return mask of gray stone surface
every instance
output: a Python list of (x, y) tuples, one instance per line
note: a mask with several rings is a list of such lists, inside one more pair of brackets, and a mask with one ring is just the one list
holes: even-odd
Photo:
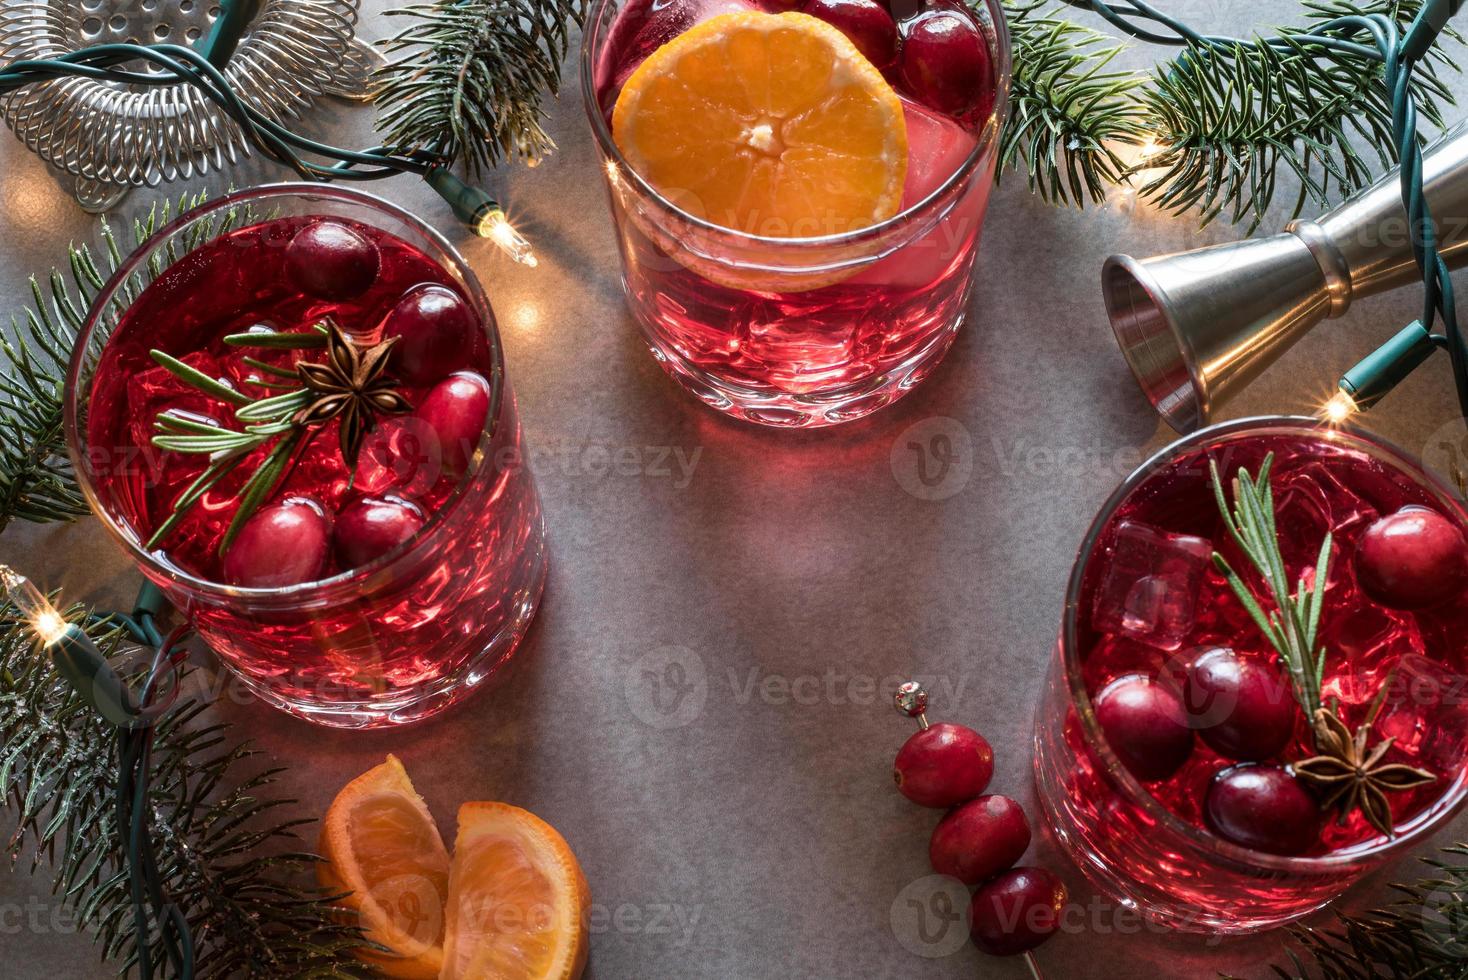
[[(573, 86), (549, 121), (561, 150), (538, 170), (507, 170), (492, 179), (542, 256), (539, 270), (517, 268), (459, 232), (429, 190), (404, 177), (376, 189), (455, 235), (493, 295), (548, 517), (554, 563), (544, 605), (509, 683), (436, 720), (408, 730), (357, 734), (318, 730), (243, 699), (223, 699), (217, 710), (291, 769), (282, 781), (307, 816), (319, 814), (339, 786), (390, 751), (402, 756), (447, 833), (459, 801), (497, 798), (529, 807), (561, 828), (583, 862), (598, 908), (589, 975), (598, 978), (718, 977), (1024, 977), (1021, 962), (986, 959), (967, 946), (944, 958), (914, 957), (891, 916), (927, 872), (926, 843), (936, 815), (910, 806), (890, 787), (890, 758), (911, 729), (885, 702), (895, 678), (916, 673), (935, 680), (931, 716), (974, 724), (996, 747), (995, 789), (1030, 802), (1030, 716), (1052, 650), (1067, 569), (1097, 506), (1138, 457), (1170, 439), (1135, 389), (1105, 323), (1096, 274), (1108, 252), (1156, 253), (1241, 234), (1153, 214), (1052, 210), (1011, 179), (994, 197), (968, 326), (943, 365), (908, 399), (868, 420), (818, 434), (771, 431), (727, 421), (686, 396), (653, 364), (620, 302), (616, 249), (578, 96)], [(1048, 977), (1263, 975), (1282, 950), (1280, 934), (1220, 941), (1154, 934), (1093, 895), (1063, 855), (1042, 840), (1028, 859), (1062, 871), (1086, 915), (1038, 954)], [(0, 142), (0, 285), (10, 307), (25, 299), (27, 275), (50, 268), (68, 242), (95, 239), (95, 224), (62, 195), (43, 168), (7, 135)], [(1353, 360), (1418, 313), (1411, 290), (1369, 302), (1317, 332), (1227, 412), (1231, 415), (1311, 409)], [(24, 871), (0, 876), (0, 972), (18, 979), (112, 975), (49, 895), (48, 880)], [(0, 540), (0, 557), (80, 601), (127, 603), (138, 577), (93, 521), (66, 527), (11, 527)], [(1369, 419), (1372, 427), (1415, 451), (1432, 450), (1454, 412), (1447, 371), (1439, 364), (1421, 372)], [(912, 496), (908, 439), (941, 423), (957, 427), (970, 474), (942, 501)], [(700, 683), (670, 728), (650, 709), (644, 670), (680, 656)], [(1168, 3), (1211, 30), (1296, 20), (1296, 3), (1222, 4)], [(310, 117), (311, 128), (350, 146), (369, 139), (368, 113), (333, 107)], [(1415, 873), (1410, 858), (1350, 892), (1348, 906), (1384, 900), (1389, 876)], [(281, 179), (281, 171), (258, 161), (207, 186)], [(120, 222), (148, 207), (164, 191), (136, 193), (119, 208)], [(683, 454), (689, 472), (652, 466), (666, 454)], [(373, 15), (364, 30), (377, 37), (392, 26)], [(1460, 817), (1438, 840), (1463, 836), (1468, 821)]]

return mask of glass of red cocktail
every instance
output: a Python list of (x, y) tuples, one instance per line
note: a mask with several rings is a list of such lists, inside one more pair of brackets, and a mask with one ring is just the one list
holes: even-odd
[[(965, 315), (1009, 95), (1009, 39), (999, 3), (784, 0), (599, 0), (589, 14), (582, 54), (582, 91), (605, 171), (621, 252), (625, 294), (655, 358), (675, 379), (716, 410), (775, 427), (825, 426), (857, 418), (896, 400), (927, 376), (952, 344)], [(877, 120), (821, 100), (859, 76), (871, 103), (901, 108)], [(670, 124), (667, 93), (680, 86), (696, 88), (686, 127)], [(846, 143), (855, 132), (891, 134), (902, 131), (883, 156)]]
[(531, 621), (544, 585), (546, 554), (539, 498), (521, 451), (522, 436), (492, 308), (469, 266), (442, 236), (397, 206), (348, 188), (284, 183), (225, 196), (180, 216), (129, 256), (96, 298), (77, 343), (66, 392), (66, 432), (80, 484), (104, 524), (245, 685), (263, 700), (312, 721), (345, 728), (410, 722), (442, 709), (494, 675), (508, 661)]
[[(1058, 648), (1036, 722), (1036, 778), (1048, 823), (1060, 843), (1101, 890), (1170, 926), (1197, 931), (1243, 932), (1293, 920), (1331, 901), (1366, 872), (1422, 840), (1462, 806), (1468, 779), (1468, 517), (1461, 500), (1403, 452), (1363, 432), (1327, 428), (1307, 419), (1267, 418), (1226, 423), (1187, 437), (1164, 450), (1124, 482), (1097, 516), (1072, 573)], [(1357, 776), (1335, 756), (1329, 719), (1303, 709), (1291, 672), (1222, 570), (1233, 568), (1266, 617), (1278, 612), (1265, 582), (1225, 523), (1211, 468), (1216, 465), (1228, 507), (1241, 472), (1257, 478), (1268, 459), (1273, 505), (1267, 524), (1292, 594), (1321, 597), (1315, 648), (1323, 652), (1311, 702), (1333, 716), (1377, 788), (1354, 799)]]

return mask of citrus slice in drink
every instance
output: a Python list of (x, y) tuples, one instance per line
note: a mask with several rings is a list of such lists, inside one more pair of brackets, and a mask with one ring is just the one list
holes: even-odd
[(573, 852), (555, 829), (528, 811), (504, 803), (476, 802), (462, 805), (449, 888), (442, 980), (575, 980), (585, 968), (589, 948), (589, 889)]
[(749, 11), (718, 15), (657, 48), (628, 78), (613, 109), (612, 136), (633, 170), (680, 210), (714, 224), (761, 237), (788, 239), (844, 234), (882, 222), (896, 214), (901, 204), (908, 157), (906, 124), (900, 99), (881, 74), (840, 30), (815, 17), (795, 12), (772, 14)]
[(386, 948), (387, 952), (362, 948), (357, 955), (388, 977), (427, 980), (438, 977), (443, 965), (444, 906), (449, 883), (449, 856), (431, 814), (414, 789), (401, 762), (390, 754), (384, 763), (356, 778), (339, 792), (323, 819), (320, 848), (325, 860), (317, 867), (322, 885), (335, 892), (347, 892), (339, 904), (356, 913), (366, 938)]

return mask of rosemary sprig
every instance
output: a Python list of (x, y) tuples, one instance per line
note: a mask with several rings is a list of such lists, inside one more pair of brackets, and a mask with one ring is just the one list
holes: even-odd
[(254, 381), (270, 393), (255, 398), (240, 392), (160, 350), (150, 351), (154, 360), (187, 385), (232, 405), (237, 428), (170, 410), (158, 413), (152, 444), (165, 451), (209, 455), (209, 464), (173, 503), (170, 515), (149, 538), (146, 547), (154, 548), (173, 532), (203, 495), (261, 447), (272, 447), (238, 492), (239, 503), (219, 546), (221, 554), (231, 545), (247, 520), (269, 499), (285, 479), (312, 432), (339, 418), (343, 460), (354, 470), (361, 439), (374, 425), (377, 414), (403, 412), (411, 408), (384, 374), (394, 338), (364, 351), (352, 344), (337, 324), (318, 323), (308, 332), (252, 331), (228, 335), (224, 341), (234, 347), (276, 350), (328, 349), (326, 364), (297, 361), (294, 371), (246, 355), (243, 360), (263, 373), (290, 384)]
[(1267, 614), (1251, 590), (1222, 554), (1215, 551), (1213, 560), (1257, 626), (1274, 647), (1290, 675), (1295, 696), (1306, 717), (1313, 718), (1320, 705), (1326, 651), (1316, 645), (1334, 538), (1327, 531), (1315, 566), (1313, 583), (1302, 574), (1292, 595), (1280, 547), (1270, 475), (1275, 457), (1271, 452), (1265, 459), (1255, 479), (1242, 467), (1232, 481), (1234, 504), (1232, 510), (1226, 500), (1216, 461), (1209, 461), (1215, 499), (1231, 536), (1263, 578), (1276, 608)]
[(1334, 538), (1327, 531), (1310, 581), (1302, 574), (1292, 594), (1279, 543), (1270, 473), (1275, 459), (1271, 452), (1261, 465), (1257, 479), (1241, 467), (1232, 482), (1234, 507), (1228, 506), (1216, 461), (1209, 464), (1217, 505), (1230, 534), (1265, 581), (1276, 609), (1269, 614), (1220, 552), (1212, 558), (1260, 630), (1273, 645), (1291, 677), (1294, 694), (1310, 726), (1317, 755), (1292, 763), (1295, 776), (1320, 793), (1324, 809), (1336, 809), (1341, 823), (1358, 810), (1378, 833), (1390, 838), (1394, 832), (1388, 793), (1409, 791), (1437, 780), (1436, 775), (1424, 769), (1385, 760), (1395, 740), (1390, 737), (1372, 744), (1370, 732), (1387, 690), (1385, 684), (1366, 719), (1352, 731), (1340, 716), (1338, 704), (1321, 702), (1326, 650), (1317, 642)]

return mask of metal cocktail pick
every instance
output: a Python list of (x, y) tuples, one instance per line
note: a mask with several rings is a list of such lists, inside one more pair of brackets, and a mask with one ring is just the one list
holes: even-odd
[[(920, 730), (927, 730), (930, 726), (925, 714), (929, 699), (926, 691), (918, 681), (906, 681), (898, 686), (894, 695), (894, 706), (899, 713), (916, 720)], [(1035, 958), (1033, 950), (1023, 953), (1023, 959), (1034, 980), (1045, 980)]]

